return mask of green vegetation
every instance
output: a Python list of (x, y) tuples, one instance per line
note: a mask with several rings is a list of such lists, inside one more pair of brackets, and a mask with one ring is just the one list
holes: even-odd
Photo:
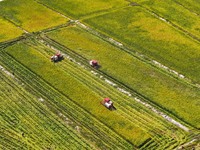
[[(48, 95), (48, 93), (54, 93), (59, 96), (61, 93), (64, 94), (62, 97), (48, 100), (56, 103), (56, 109), (60, 110), (62, 113), (68, 110), (65, 115), (75, 113), (69, 118), (76, 119), (77, 124), (81, 124), (87, 127), (90, 126), (93, 128), (89, 130), (94, 134), (90, 135), (94, 138), (90, 141), (101, 142), (94, 139), (96, 128), (99, 130), (99, 134), (104, 131), (103, 136), (109, 136), (110, 142), (115, 144), (109, 146), (114, 148), (114, 145), (120, 149), (121, 146), (124, 149), (130, 149), (131, 145), (127, 143), (121, 138), (105, 126), (107, 126), (127, 140), (136, 146), (148, 147), (148, 144), (143, 144), (146, 140), (150, 146), (155, 145), (159, 147), (175, 147), (179, 142), (181, 143), (185, 141), (185, 134), (179, 129), (153, 113), (127, 96), (125, 96), (119, 92), (92, 75), (92, 74), (73, 63), (67, 60), (54, 64), (49, 61), (49, 55), (53, 54), (52, 50), (48, 49), (43, 45), (38, 45), (38, 44), (26, 41), (31, 47), (21, 43), (7, 48), (6, 51), (9, 55), (7, 55), (5, 52), (5, 59), (10, 61), (5, 61), (4, 63), (25, 81), (26, 81), (29, 86), (35, 84), (36, 89), (45, 88), (46, 85), (44, 81), (59, 92), (51, 91), (43, 95)], [(111, 97), (113, 100), (117, 109), (116, 111), (109, 111), (99, 104), (105, 95)], [(24, 68), (14, 60), (10, 59), (9, 54), (10, 55), (31, 70), (24, 75), (26, 73), (18, 71), (18, 68)], [(176, 132), (177, 137), (174, 137), (174, 132)], [(38, 75), (32, 75), (34, 71)], [(39, 88), (38, 84), (43, 86)], [(100, 124), (97, 119), (103, 123)], [(116, 140), (119, 145), (116, 145)], [(50, 87), (46, 87), (47, 90)], [(69, 107), (71, 107), (69, 111)], [(164, 134), (160, 133), (164, 132)]]
[(137, 59), (125, 52), (112, 46), (111, 45), (81, 29), (73, 27), (69, 27), (64, 29), (49, 33), (48, 36), (61, 43), (89, 60), (91, 59), (95, 59), (99, 60), (102, 66), (100, 70), (122, 82), (138, 92), (141, 93), (147, 97), (152, 101), (163, 107), (182, 119), (196, 127), (200, 127), (200, 122), (198, 105), (199, 101), (200, 95), (199, 89), (191, 88), (164, 74)]
[(70, 149), (78, 149), (85, 148), (92, 149), (92, 147), (73, 129), (64, 123), (59, 117), (54, 114), (33, 95), (25, 89), (14, 79), (2, 72), (0, 72), (0, 103), (1, 107), (0, 124), (1, 127), (0, 132), (0, 144), (2, 149), (46, 149), (50, 148), (57, 149), (65, 149), (66, 147)]
[(195, 14), (196, 12), (196, 15), (200, 15), (200, 11), (199, 13), (200, 7), (200, 1), (196, 0), (174, 0), (175, 2), (181, 5), (185, 8), (189, 10), (190, 11)]
[[(77, 130), (76, 134), (82, 134), (85, 138), (89, 139), (88, 144), (97, 145), (94, 147), (98, 147), (102, 149), (130, 149), (132, 146), (103, 124), (86, 111), (84, 110), (78, 105), (74, 103), (66, 96), (65, 96), (60, 92), (52, 88), (50, 84), (46, 82), (38, 76), (14, 60), (9, 56), (4, 53), (3, 58), (5, 61), (6, 66), (10, 68), (14, 73), (17, 77), (19, 79), (23, 82), (23, 86), (25, 86), (29, 92), (33, 93), (38, 99), (39, 103), (37, 107), (44, 104), (51, 110), (51, 114), (55, 113), (63, 121), (60, 121), (68, 127), (71, 126)], [(58, 137), (54, 137), (58, 142), (55, 146), (61, 146), (63, 150), (67, 147), (60, 142)], [(26, 136), (31, 136), (31, 132), (32, 133), (36, 132), (30, 128), (26, 128), (28, 135)], [(67, 142), (71, 137), (68, 135), (64, 135), (63, 140), (69, 145)], [(28, 142), (36, 142), (33, 138)], [(72, 143), (69, 144), (73, 147), (75, 145)], [(80, 148), (74, 147), (75, 150)], [(41, 116), (40, 118), (42, 121), (43, 119)], [(28, 113), (31, 110), (27, 110)], [(46, 139), (40, 139), (42, 141)], [(10, 126), (5, 126), (8, 128)], [(2, 61), (2, 54), (1, 59)], [(54, 131), (57, 132), (57, 130)]]
[[(196, 0), (171, 0), (167, 1), (151, 0), (96, 0), (92, 1), (74, 0), (58, 0), (54, 1), (42, 0), (16, 0), (12, 1), (4, 0), (0, 2), (0, 108), (0, 149), (31, 149), (58, 150), (67, 149), (78, 150), (82, 149), (123, 150), (138, 149), (142, 150), (157, 149), (194, 149), (199, 146), (200, 132), (200, 80), (199, 76), (200, 72), (200, 23), (199, 16), (200, 2)], [(105, 97), (109, 97), (114, 102), (115, 110), (111, 111), (106, 108), (100, 103)], [(64, 59), (55, 63), (50, 61), (50, 57), (60, 50), (64, 55)], [(89, 63), (91, 59), (98, 60), (100, 65), (98, 69), (91, 67)]]
[(99, 0), (91, 1), (75, 0), (77, 1), (71, 0), (61, 0), (57, 1), (41, 0), (37, 0), (40, 2), (66, 15), (74, 18), (77, 19), (86, 15), (90, 15), (94, 13), (98, 13), (103, 11), (107, 11), (114, 8), (118, 8), (129, 5), (127, 4), (129, 3), (123, 0)]
[[(170, 21), (176, 24), (186, 30), (192, 33), (200, 38), (200, 21), (199, 16), (193, 13), (193, 8), (197, 10), (197, 8), (199, 13), (200, 7), (200, 3), (198, 2), (191, 2), (190, 0), (190, 3), (195, 4), (195, 6), (193, 5), (192, 8), (188, 9), (186, 9), (188, 6), (191, 7), (186, 1), (179, 0), (179, 3), (176, 3), (177, 0), (173, 1), (175, 0), (162, 1), (158, 0), (147, 1), (141, 0), (137, 0), (133, 2), (137, 2), (142, 5), (142, 6), (151, 10), (165, 18), (165, 19)], [(186, 6), (187, 7), (183, 7), (182, 3)]]
[[(99, 108), (100, 102), (103, 98), (104, 97), (101, 97), (86, 86), (82, 83), (79, 82), (73, 77), (69, 74), (63, 71), (59, 67), (55, 67), (55, 65), (49, 61), (49, 58), (46, 58), (33, 49), (28, 47), (24, 44), (20, 44), (13, 47), (11, 46), (6, 50), (22, 63), (33, 71), (39, 75), (45, 80), (61, 92), (63, 93), (75, 101), (82, 107), (83, 107), (98, 118), (99, 119), (104, 122), (109, 126), (113, 126), (113, 129), (121, 134), (124, 134), (127, 139), (131, 141), (135, 144), (137, 144), (137, 140), (146, 139), (148, 136), (144, 134), (144, 132), (139, 129), (136, 128), (133, 123), (130, 122), (126, 119), (120, 115), (106, 110), (104, 107)], [(105, 120), (109, 120), (109, 122), (105, 122)], [(120, 126), (120, 124), (124, 124), (124, 126)], [(117, 124), (114, 127), (113, 124)], [(127, 130), (129, 126), (130, 130)], [(33, 61), (30, 61), (30, 57), (31, 59)], [(106, 117), (105, 115), (106, 112)], [(134, 136), (131, 135), (133, 134)]]
[(0, 17), (0, 30), (1, 28), (0, 33), (0, 42), (5, 42), (3, 41), (9, 40), (15, 38), (19, 36), (23, 33), (23, 31), (19, 29), (12, 24), (6, 20), (4, 20), (4, 19)]
[(17, 0), (13, 1), (4, 1), (0, 2), (0, 16), (2, 16), (11, 21), (18, 26), (19, 26), (31, 32), (33, 32), (48, 28), (54, 26), (64, 23), (66, 23), (67, 19), (63, 17), (59, 14), (37, 3), (33, 0), (28, 0), (30, 1), (24, 0)]
[(154, 59), (171, 68), (190, 78), (199, 83), (200, 81), (199, 75), (200, 71), (199, 66), (200, 68), (200, 48), (198, 43), (189, 38), (183, 34), (175, 30), (175, 29), (164, 22), (156, 18), (152, 15), (145, 11), (145, 9), (135, 6), (137, 7), (131, 7), (118, 11), (113, 12), (108, 14), (95, 17), (90, 19), (83, 20), (92, 26), (102, 31), (108, 35), (113, 37), (119, 41), (124, 43), (133, 50), (139, 52), (148, 56), (153, 59)]

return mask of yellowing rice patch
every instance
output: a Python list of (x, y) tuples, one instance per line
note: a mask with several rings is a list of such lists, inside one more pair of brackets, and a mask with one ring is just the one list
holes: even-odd
[(24, 32), (9, 22), (2, 18), (0, 18), (0, 30), (1, 28), (0, 33), (0, 42), (5, 42), (3, 41), (9, 40), (15, 38), (19, 36)]
[(14, 2), (10, 1), (6, 1), (0, 6), (0, 10), (1, 10), (0, 14), (13, 22), (17, 25), (30, 32), (34, 32), (48, 28), (62, 24), (66, 23), (69, 20), (65, 18), (58, 13), (36, 2), (32, 0), (27, 1), (23, 0), (17, 0)]

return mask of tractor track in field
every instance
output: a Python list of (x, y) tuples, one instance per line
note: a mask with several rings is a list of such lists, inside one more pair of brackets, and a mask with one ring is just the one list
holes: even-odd
[[(80, 80), (81, 77), (82, 76), (86, 76), (88, 75), (83, 75), (80, 71), (80, 74), (78, 73), (79, 71), (78, 67), (77, 69), (77, 73), (75, 70), (72, 70), (70, 72), (70, 68), (66, 69), (63, 65), (63, 70), (67, 70), (67, 72), (69, 72), (72, 76), (74, 75), (74, 77), (81, 82), (87, 85), (97, 92), (98, 93), (99, 93), (99, 91), (102, 96), (102, 92), (107, 95), (109, 95), (107, 92), (107, 94), (100, 90), (102, 89), (100, 88), (94, 88), (95, 86), (95, 84), (91, 86), (84, 82), (86, 80), (88, 79), (86, 79)], [(72, 57), (69, 57), (72, 55), (68, 55), (68, 51), (65, 55), (65, 59), (66, 58), (71, 61), (70, 62), (74, 63), (74, 65), (78, 65), (87, 70), (87, 71), (91, 70), (91, 67), (84, 65), (82, 64), (85, 63), (81, 61), (81, 64), (79, 61), (75, 61), (80, 59), (76, 59)], [(45, 45), (54, 51), (57, 51), (62, 49), (57, 49), (53, 46), (46, 43), (44, 42), (46, 41), (42, 40), (41, 39), (40, 44), (42, 44), (44, 47)], [(161, 141), (163, 141), (161, 140), (160, 140), (159, 136), (157, 137), (157, 133), (158, 132), (153, 133), (155, 134), (153, 139), (159, 143)], [(129, 115), (125, 115), (125, 117), (129, 118), (131, 121), (132, 119), (135, 120), (132, 118), (137, 118), (137, 116), (134, 117), (134, 114), (131, 118), (131, 114), (129, 117)], [(42, 55), (46, 55), (47, 57), (48, 53), (47, 52), (40, 51), (42, 50), (37, 48), (42, 54)], [(103, 82), (107, 81), (108, 83), (112, 83), (115, 84), (112, 81), (105, 79), (105, 81), (104, 80), (104, 78), (100, 78), (104, 81), (101, 82)], [(97, 75), (99, 73), (95, 73), (94, 71), (91, 71), (91, 73)], [(142, 118), (138, 119), (142, 122), (144, 121)], [(124, 113), (128, 111), (129, 113), (129, 111), (125, 109), (126, 110), (122, 110), (124, 111)], [(146, 123), (142, 124), (141, 125), (141, 126), (145, 126)], [(77, 77), (76, 72), (80, 77)], [(90, 81), (91, 83), (96, 82), (94, 81)], [(158, 131), (162, 130), (158, 128)], [(172, 138), (170, 135), (168, 138)], [(34, 45), (30, 45), (30, 46), (34, 46), (35, 47)], [(163, 128), (162, 131), (164, 132)], [(66, 63), (64, 62), (63, 62), (64, 64)], [(66, 65), (69, 66), (69, 65), (70, 64)], [(165, 142), (167, 140), (166, 138)], [(167, 143), (166, 147), (168, 145)], [(89, 73), (90, 75), (90, 72), (88, 72)], [(166, 135), (167, 137), (167, 132)], [(174, 142), (176, 143), (175, 140)], [(74, 71), (74, 73), (72, 72)], [(122, 109), (124, 108), (120, 108)], [(147, 128), (149, 128), (148, 126)], [(157, 139), (155, 138), (159, 138)], [(177, 138), (176, 140), (178, 140)], [(64, 49), (63, 50), (64, 52)], [(47, 58), (48, 60), (48, 57)], [(117, 104), (117, 101), (116, 102)], [(164, 138), (163, 140), (164, 141)]]
[(199, 14), (192, 10), (187, 7), (179, 2), (178, 2), (175, 0), (173, 0), (176, 4), (182, 7), (187, 10), (193, 14), (197, 16), (200, 16), (200, 14)]
[[(163, 111), (164, 108), (161, 108), (161, 106), (159, 106), (151, 102), (148, 98), (129, 87), (123, 83), (103, 72), (99, 70), (92, 69), (88, 64), (89, 60), (88, 60), (79, 54), (70, 49), (63, 45), (53, 40), (48, 37), (44, 37), (43, 35), (39, 41), (50, 48), (55, 51), (65, 49), (66, 52), (67, 50), (67, 53), (64, 53), (66, 57), (66, 58), (81, 66), (86, 69), (91, 71), (91, 73), (103, 80), (108, 84), (119, 90), (120, 92), (129, 96), (130, 97), (131, 97), (136, 101), (152, 111), (162, 117), (169, 122), (170, 122), (175, 125), (187, 132), (189, 132), (190, 131), (188, 127), (185, 126), (179, 122), (167, 115), (166, 111)], [(59, 49), (54, 46), (55, 45), (59, 45)], [(78, 61), (74, 58), (72, 57), (76, 57), (78, 60)]]
[[(3, 80), (14, 89), (21, 95), (19, 96), (24, 98), (22, 99), (25, 100), (27, 102), (26, 100), (28, 99), (32, 99), (33, 98), (29, 95), (25, 94), (25, 97), (22, 92), (23, 91), (25, 90), (23, 90), (21, 91), (20, 89), (16, 88), (19, 84), (18, 83), (13, 81), (12, 84), (10, 84), (7, 82), (12, 80), (7, 79), (7, 81)], [(42, 111), (44, 111), (41, 106), (40, 107), (36, 101), (31, 101), (29, 102), (31, 105), (32, 106), (37, 110), (41, 112), (40, 113), (45, 115), (46, 114)], [(73, 134), (68, 133), (70, 132), (67, 133), (65, 129), (65, 134), (67, 134), (72, 137), (69, 138), (72, 138), (78, 142), (79, 144), (80, 142), (76, 139), (78, 138), (74, 138), (72, 135), (75, 133), (73, 131)], [(29, 121), (31, 125), (32, 124), (35, 123), (33, 119), (32, 121), (33, 118), (32, 117)], [(54, 114), (50, 116), (50, 119), (52, 119), (52, 117), (55, 118), (55, 115)], [(22, 113), (24, 113), (23, 108), (20, 107), (20, 109)], [(19, 106), (16, 104), (15, 108), (16, 107), (17, 109), (17, 106), (19, 109)], [(69, 131), (70, 130), (71, 132), (71, 129), (67, 130)], [(35, 99), (37, 99), (36, 96)], [(45, 136), (49, 137), (46, 135), (45, 135)], [(85, 142), (84, 140), (83, 142)]]
[[(80, 65), (84, 68), (89, 68), (92, 74), (100, 78), (105, 82), (110, 85), (118, 89), (120, 92), (125, 94), (129, 96), (129, 97), (133, 97), (133, 99), (139, 103), (140, 103), (155, 113), (161, 116), (173, 124), (174, 124), (185, 131), (190, 131), (188, 128), (172, 118), (162, 112), (162, 108), (160, 109), (160, 107), (155, 104), (151, 104), (150, 100), (146, 97), (145, 97), (133, 89), (122, 83), (116, 79), (103, 72), (99, 70), (98, 71), (90, 68), (88, 64), (88, 60), (82, 56), (77, 53), (73, 52), (71, 53), (76, 53), (72, 55), (76, 55), (76, 57), (81, 58), (81, 59), (80, 63), (78, 58), (77, 60), (72, 57), (70, 57), (71, 54), (66, 54), (67, 58), (78, 65)], [(75, 24), (91, 33), (112, 44), (123, 50), (141, 61), (151, 65), (152, 66), (160, 69), (164, 72), (177, 79), (177, 78), (189, 84), (198, 88), (200, 88), (200, 85), (194, 83), (183, 75), (169, 68), (154, 60), (150, 60), (148, 57), (143, 55), (136, 52), (132, 52), (126, 47), (121, 43), (96, 31), (83, 24), (79, 22), (75, 22)], [(200, 39), (197, 37), (193, 38), (193, 35), (187, 31), (182, 28), (163, 18), (159, 15), (150, 10), (148, 11), (161, 20), (164, 21), (185, 33), (189, 36), (198, 41), (200, 42)], [(22, 36), (12, 40), (2, 43), (0, 43), (0, 48), (4, 49), (5, 47), (10, 46), (26, 38), (26, 36)], [(65, 24), (49, 28), (50, 29), (45, 29), (38, 32), (36, 33), (44, 33), (52, 31), (58, 29), (67, 27), (70, 23), (69, 24)], [(66, 18), (70, 19), (69, 18), (55, 10), (35, 0), (36, 2), (41, 4)], [(4, 71), (6, 74), (12, 76), (13, 75), (0, 65), (0, 70)], [(51, 49), (56, 50), (58, 49), (50, 44), (52, 43), (48, 43), (48, 45)], [(19, 26), (16, 26), (22, 30), (27, 34), (25, 35), (31, 34)], [(70, 49), (59, 43), (58, 43), (71, 51)], [(42, 43), (46, 42), (46, 40), (45, 39)], [(158, 107), (159, 109), (155, 109)]]
[[(80, 73), (79, 72), (78, 74), (79, 70), (78, 68), (75, 72), (75, 70), (70, 70), (70, 68), (67, 69), (63, 67), (63, 70), (67, 70), (67, 72), (68, 72), (73, 76), (79, 80), (83, 83), (88, 85), (91, 88), (101, 95), (104, 96), (103, 95), (106, 94), (104, 95), (110, 95), (109, 97), (113, 97), (111, 95), (113, 94), (114, 96), (114, 93), (110, 92), (106, 93), (105, 92), (101, 91), (101, 88), (93, 88), (96, 86), (93, 82), (96, 82), (94, 79), (91, 79), (90, 81), (91, 83), (88, 84), (85, 82), (87, 79), (88, 78), (80, 80), (80, 79), (83, 75), (84, 77), (88, 75)], [(130, 121), (136, 119), (134, 118), (138, 118), (138, 116), (126, 115), (124, 114), (129, 114), (132, 109), (130, 110), (129, 108), (129, 111), (123, 108), (120, 108), (124, 111), (120, 112), (126, 117), (130, 119)], [(68, 60), (73, 61), (73, 63), (81, 65), (81, 67), (86, 69), (88, 72), (88, 68), (87, 68), (78, 62), (77, 62), (71, 57), (69, 57), (65, 55), (67, 59), (70, 59)], [(143, 126), (143, 128), (147, 128), (148, 131), (147, 132), (150, 130), (149, 127), (145, 127), (146, 125), (145, 121), (144, 123), (139, 126)], [(154, 139), (160, 141), (158, 140), (159, 138), (160, 137), (157, 137), (157, 133), (158, 132), (154, 132), (154, 136), (152, 137), (156, 138), (156, 136), (158, 139), (156, 139)], [(141, 117), (142, 118), (138, 119), (139, 120), (142, 122), (146, 120)], [(56, 51), (58, 50), (53, 47), (50, 47), (54, 50)], [(49, 55), (46, 52), (42, 53), (44, 55)], [(77, 74), (81, 76), (77, 77), (77, 75), (74, 75)], [(160, 130), (160, 128), (157, 128), (157, 130)], [(51, 45), (47, 45), (48, 47)], [(129, 105), (131, 104), (127, 104), (127, 106)], [(154, 125), (150, 125), (148, 126), (152, 126)], [(103, 92), (104, 94), (102, 95), (102, 93)], [(44, 43), (44, 41), (41, 42)], [(70, 65), (68, 64), (67, 64), (68, 66)], [(110, 80), (109, 84), (111, 82)], [(162, 131), (164, 131), (163, 128)], [(92, 80), (93, 80), (95, 81), (91, 81)], [(104, 80), (107, 81), (109, 80)], [(163, 126), (165, 126), (164, 124)], [(119, 109), (119, 106), (118, 107)], [(167, 137), (167, 134), (166, 135)]]
[[(54, 97), (58, 97), (55, 95), (58, 95), (59, 99), (63, 99), (63, 95), (65, 97), (65, 105), (67, 102), (67, 111), (63, 104), (54, 101), (53, 99), (52, 101), (47, 99), (45, 101), (51, 104), (54, 110), (56, 109), (57, 111), (62, 112), (66, 115), (73, 120), (77, 120), (77, 113), (79, 117), (83, 116), (87, 117), (89, 114), (93, 120), (96, 121), (97, 125), (101, 127), (103, 130), (101, 131), (95, 127), (94, 129), (93, 124), (94, 123), (90, 123), (90, 125), (84, 122), (80, 122), (80, 124), (91, 131), (97, 139), (101, 138), (105, 143), (106, 139), (111, 139), (111, 142), (113, 141), (114, 143), (110, 143), (109, 141), (109, 144), (113, 146), (116, 145), (115, 142), (118, 142), (118, 146), (124, 149), (125, 147), (122, 143), (125, 139), (117, 133), (111, 129), (105, 126), (101, 126), (105, 124), (104, 123), (92, 115), (86, 110), (80, 106), (66, 95), (62, 92), (57, 89), (52, 85), (39, 76), (40, 80), (39, 80), (37, 75), (33, 72), (27, 68), (22, 64), (16, 60), (11, 56), (8, 53), (7, 55), (13, 59), (18, 63), (23, 66), (22, 69), (18, 70), (19, 73), (24, 74), (22, 70), (27, 70), (32, 74), (34, 74), (35, 78), (29, 81), (28, 79), (24, 84), (34, 91), (34, 92), (38, 90), (36, 84), (40, 84), (39, 81), (42, 80), (41, 82), (45, 82), (41, 85), (40, 86), (40, 90), (44, 90), (42, 91), (44, 92), (40, 91), (41, 95), (47, 95), (46, 93), (47, 91), (50, 92), (46, 89), (48, 88), (43, 86), (47, 84), (49, 86), (53, 87), (55, 93)], [(110, 136), (116, 137), (118, 138), (114, 140), (112, 137), (109, 137), (103, 133), (108, 131), (106, 130), (109, 130)], [(30, 77), (23, 77), (25, 78), (20, 77), (19, 81), (20, 80), (24, 82), (24, 78), (25, 79)], [(77, 110), (73, 110), (73, 108), (77, 108)], [(76, 114), (72, 114), (73, 111)], [(116, 141), (118, 139), (122, 141)], [(30, 83), (29, 82), (33, 83), (30, 85), (29, 86)], [(65, 114), (68, 112), (70, 114)], [(67, 99), (69, 100), (66, 101), (66, 98)], [(71, 118), (74, 117), (73, 119)]]
[(0, 65), (0, 70), (9, 76), (14, 79), (18, 79), (14, 76), (15, 75), (4, 68), (4, 67)]
[[(175, 74), (175, 78), (177, 78), (177, 74), (179, 79), (183, 80), (184, 77), (184, 82), (186, 79), (187, 81), (185, 82), (191, 84), (194, 86), (198, 88), (200, 88), (200, 85), (198, 84), (191, 83), (191, 80), (187, 78), (185, 78), (184, 75), (180, 74), (173, 70), (169, 68), (154, 60), (151, 60), (145, 56), (136, 52), (134, 54), (127, 48), (121, 43), (117, 41), (98, 32), (79, 22), (80, 21), (75, 21), (75, 25), (76, 24), (83, 29), (84, 29), (106, 41), (111, 43), (111, 44), (116, 46), (121, 49), (122, 49), (130, 54), (131, 52), (132, 56), (133, 56), (144, 62), (153, 66), (161, 69), (164, 70), (170, 74), (170, 75), (174, 77)], [(178, 26), (171, 22), (163, 18), (159, 15), (147, 8), (143, 7), (141, 8), (143, 8), (147, 10), (147, 11), (155, 16), (160, 19), (164, 21), (166, 21), (173, 26), (174, 26), (182, 31), (187, 33), (187, 31)], [(67, 25), (65, 26), (55, 26), (57, 27), (47, 29), (43, 31), (38, 31), (41, 32), (48, 32), (62, 27), (66, 27)], [(56, 12), (69, 19), (69, 18), (53, 9), (41, 3), (36, 0), (35, 0), (36, 2), (41, 4)], [(127, 92), (126, 90), (118, 88), (124, 93), (130, 95), (130, 92)], [(22, 37), (22, 39), (18, 39), (14, 41), (13, 42), (13, 44), (23, 39)], [(106, 80), (106, 82), (111, 82), (108, 80)], [(8, 42), (9, 44), (12, 43), (12, 42)], [(198, 39), (199, 42), (200, 40), (200, 39), (196, 38)], [(190, 35), (190, 33), (187, 34)], [(139, 6), (141, 6), (140, 4)], [(132, 88), (131, 90), (133, 90)], [(147, 97), (146, 99), (148, 99)]]

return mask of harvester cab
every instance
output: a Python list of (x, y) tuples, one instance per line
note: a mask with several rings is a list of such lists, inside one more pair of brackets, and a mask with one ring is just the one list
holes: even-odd
[(63, 55), (59, 52), (61, 51), (58, 51), (56, 54), (51, 57), (51, 61), (56, 62), (60, 61), (64, 59)]
[(89, 63), (91, 66), (97, 69), (99, 66), (98, 62), (96, 61), (98, 60), (91, 60)]
[(110, 110), (115, 110), (116, 109), (113, 104), (113, 102), (109, 99), (111, 98), (104, 98), (102, 102), (101, 100), (101, 104), (103, 105)]

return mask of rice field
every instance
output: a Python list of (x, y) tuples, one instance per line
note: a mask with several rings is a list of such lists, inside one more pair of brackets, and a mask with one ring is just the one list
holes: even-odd
[(6, 74), (1, 72), (0, 81), (1, 85), (0, 89), (1, 95), (0, 99), (1, 101), (1, 111), (0, 126), (1, 124), (0, 137), (1, 135), (0, 144), (2, 149), (47, 149), (49, 148), (64, 149), (65, 147), (78, 149), (83, 148), (88, 149), (93, 149), (93, 147), (84, 140), (73, 128), (66, 125), (59, 116), (54, 114), (44, 105), (37, 99), (37, 97), (29, 92), (14, 79), (10, 77)]
[(49, 28), (57, 25), (66, 23), (68, 20), (56, 12), (52, 11), (52, 10), (45, 7), (37, 3), (36, 1), (32, 0), (27, 1), (25, 0), (16, 0), (11, 2), (6, 0), (7, 1), (2, 1), (0, 4), (0, 16), (2, 16), (8, 20), (9, 20), (18, 26), (28, 31), (29, 32), (34, 32), (39, 31), (43, 29)]
[(46, 5), (51, 8), (56, 10), (67, 16), (71, 17), (75, 19), (78, 19), (87, 15), (93, 15), (99, 13), (100, 13), (114, 9), (116, 9), (127, 6), (129, 3), (123, 0), (106, 0), (108, 1), (100, 0), (91, 1), (75, 0), (77, 1), (71, 0), (62, 0), (54, 1), (42, 0), (38, 0), (38, 2), (39, 2)]
[[(94, 123), (101, 131), (103, 126), (108, 127), (114, 131), (114, 134), (118, 133), (121, 137), (121, 141), (117, 142), (123, 147), (127, 149), (131, 147), (136, 147), (143, 146), (145, 142), (150, 140), (154, 146), (154, 144), (161, 147), (165, 146), (172, 147), (178, 144), (178, 142), (184, 142), (187, 134), (158, 116), (151, 112), (143, 106), (138, 104), (129, 98), (121, 94), (104, 83), (100, 79), (96, 79), (89, 73), (80, 67), (74, 66), (74, 64), (69, 61), (65, 60), (65, 63), (57, 64), (57, 67), (49, 61), (48, 53), (54, 53), (43, 45), (34, 46), (36, 43), (26, 41), (27, 45), (22, 43), (9, 47), (3, 54), (9, 59), (4, 64), (11, 69), (14, 74), (21, 76), (28, 86), (32, 86), (31, 81), (37, 87), (35, 91), (40, 91), (38, 84), (45, 85), (45, 82), (58, 91), (58, 95), (63, 94), (64, 99), (68, 98), (70, 100), (70, 104), (66, 103), (66, 100), (58, 99), (56, 100), (59, 106), (65, 106), (61, 110), (71, 106), (74, 111), (77, 109), (78, 113), (82, 109), (81, 113), (88, 116), (89, 118), (83, 117), (84, 121), (81, 121), (81, 116), (78, 115), (76, 122), (89, 126), (89, 123), (92, 127), (90, 132), (94, 132), (93, 128)], [(105, 94), (114, 100), (117, 111), (109, 111), (103, 107), (100, 107), (100, 102)], [(22, 74), (18, 72), (18, 68), (22, 68), (20, 64), (28, 70), (26, 74), (29, 80)], [(116, 135), (114, 137), (110, 129), (108, 136), (113, 136), (114, 140)], [(104, 125), (97, 125), (99, 124), (93, 121), (98, 120)], [(173, 136), (176, 130), (178, 136), (177, 139)], [(166, 132), (161, 137), (157, 132)], [(174, 130), (167, 129), (171, 126)], [(133, 144), (126, 143), (123, 139)], [(173, 139), (173, 144), (168, 143)], [(163, 141), (162, 145), (157, 141)], [(32, 61), (27, 61), (30, 57)], [(101, 92), (97, 89), (101, 87)], [(179, 136), (183, 138), (180, 141)], [(120, 145), (116, 146), (120, 149)], [(44, 51), (40, 51), (42, 48)], [(35, 83), (36, 80), (39, 83)]]
[[(163, 1), (155, 0), (150, 2), (146, 1), (142, 1), (138, 0), (139, 1), (134, 1), (143, 6), (144, 7), (166, 19), (166, 20), (171, 22), (175, 24), (185, 30), (188, 31), (199, 38), (200, 38), (200, 22), (199, 15), (198, 15), (200, 11), (194, 11), (196, 10), (199, 8), (200, 8), (199, 2), (190, 1), (190, 3), (186, 2), (188, 1), (173, 0)], [(191, 5), (189, 4), (193, 4), (193, 5)], [(194, 4), (198, 4), (196, 5), (194, 5)]]
[[(195, 41), (176, 30), (171, 26), (147, 12), (143, 8), (135, 6), (136, 7), (131, 7), (104, 15), (97, 16), (83, 21), (99, 29), (106, 34), (111, 36), (115, 39), (130, 47), (132, 51), (136, 51), (149, 57), (154, 60), (156, 60), (169, 67), (192, 79), (194, 81), (198, 83), (200, 82), (199, 79), (200, 69), (199, 71), (200, 64), (199, 60), (200, 54), (200, 48), (199, 43)], [(100, 22), (104, 22), (103, 24)]]
[(188, 9), (192, 12), (197, 13), (195, 14), (199, 15), (199, 11), (200, 5), (199, 1), (195, 0), (176, 0), (175, 2), (180, 4), (187, 9)]
[(102, 65), (100, 70), (122, 82), (126, 85), (147, 97), (154, 102), (159, 105), (176, 115), (187, 122), (197, 127), (199, 127), (200, 122), (198, 106), (200, 95), (199, 89), (188, 87), (174, 79), (170, 78), (166, 75), (153, 68), (149, 65), (142, 62), (130, 55), (125, 52), (118, 49), (111, 45), (79, 28), (70, 27), (65, 29), (54, 31), (56, 32), (51, 32), (47, 35), (54, 40), (58, 41), (62, 43), (71, 50), (76, 52), (82, 56), (89, 60), (93, 58), (99, 60)]
[[(92, 1), (72, 0), (55, 1), (39, 0), (18, 0), (12, 1), (0, 0), (0, 57), (0, 149), (10, 150), (15, 149), (49, 149), (53, 150), (60, 149), (78, 150), (85, 149), (137, 150), (162, 149), (197, 149), (200, 145), (200, 111), (199, 107), (200, 101), (199, 58), (200, 54), (199, 37), (199, 2), (186, 0), (153, 1), (139, 0), (134, 1), (130, 0), (96, 0)], [(114, 103), (115, 110), (111, 111), (100, 103), (105, 97), (109, 97)], [(57, 62), (51, 62), (50, 57), (59, 51), (64, 55), (64, 59)], [(97, 60), (101, 66), (97, 69), (91, 67), (89, 61), (93, 59)]]

